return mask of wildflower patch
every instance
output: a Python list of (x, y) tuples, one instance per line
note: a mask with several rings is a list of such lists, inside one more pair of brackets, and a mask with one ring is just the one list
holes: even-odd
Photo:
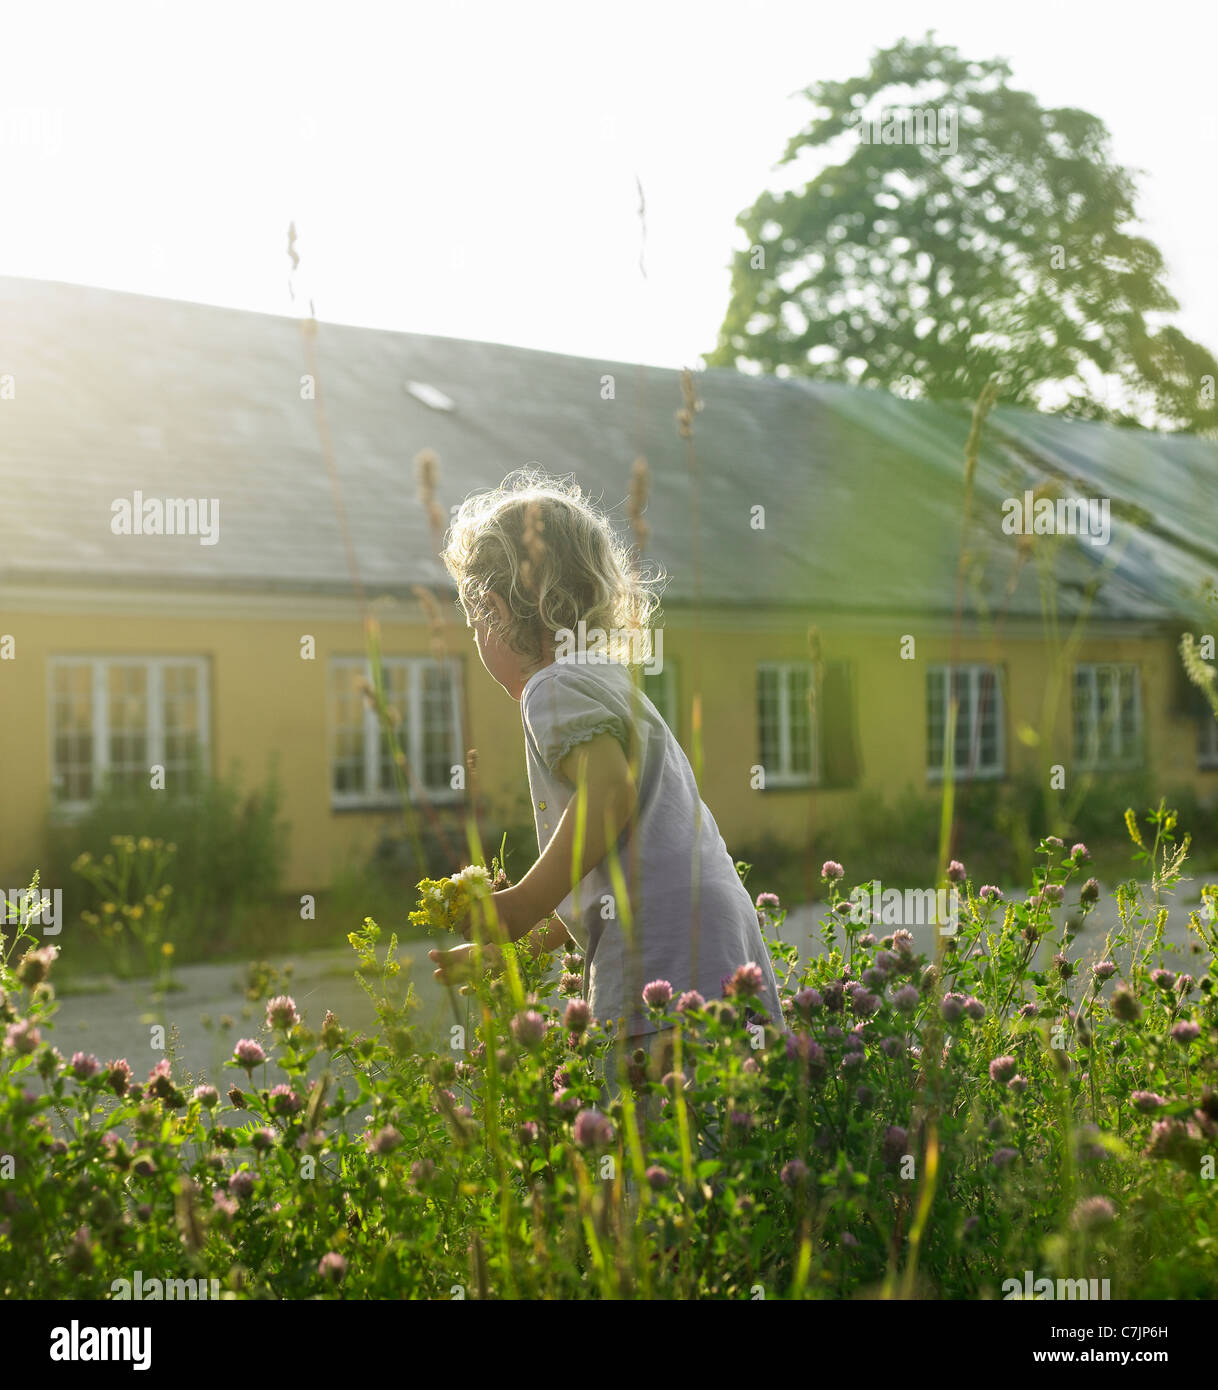
[[(772, 892), (754, 898), (781, 991), (775, 1017), (761, 1016), (759, 962), (741, 961), (711, 998), (674, 979), (638, 979), (638, 1004), (655, 1034), (627, 1039), (583, 997), (586, 960), (520, 951), (472, 982), (441, 1035), (422, 1027), (393, 936), (369, 919), (350, 936), (376, 1025), (363, 1033), (289, 995), (282, 975), (259, 971), (248, 996), (259, 1003), (218, 1075), (187, 1075), (168, 1046), (151, 1067), (54, 1047), (56, 948), (9, 932), (0, 951), (0, 1298), (192, 1300), (242, 1299), (736, 1299), (887, 1298), (1111, 1300), (1209, 1298), (1218, 1275), (1218, 1225), (1211, 1172), (1218, 1147), (1218, 931), (1194, 911), (1189, 970), (1165, 956), (1158, 899), (1179, 890), (1189, 844), (1162, 806), (1129, 822), (1144, 879), (1125, 882), (1107, 932), (1079, 930), (1102, 897), (1085, 845), (1042, 840), (1027, 895), (980, 884), (954, 859), (945, 876), (959, 891), (959, 930), (920, 952), (908, 927), (853, 919), (849, 866), (826, 859), (819, 956), (783, 936), (784, 909)], [(486, 869), (419, 885), (429, 923), (451, 931), (467, 898), (496, 882)], [(149, 1349), (79, 1324), (56, 1329), (55, 1359), (138, 1359)]]

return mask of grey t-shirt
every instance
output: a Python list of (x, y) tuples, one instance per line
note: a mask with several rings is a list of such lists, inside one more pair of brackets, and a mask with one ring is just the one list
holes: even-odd
[[(585, 991), (595, 1018), (614, 1021), (630, 1037), (657, 1031), (640, 997), (645, 983), (667, 979), (676, 995), (694, 988), (708, 1001), (722, 996), (723, 980), (749, 961), (759, 965), (765, 982), (757, 1006), (768, 1013), (772, 1029), (783, 1026), (776, 979), (751, 897), (741, 882), (712, 815), (701, 799), (689, 760), (652, 703), (641, 693), (624, 664), (557, 661), (530, 676), (520, 701), (539, 850), (545, 849), (576, 789), (556, 771), (573, 746), (609, 731), (620, 741), (628, 761), (635, 756), (638, 797), (635, 815), (615, 846), (629, 901), (624, 912), (614, 887), (609, 857), (591, 868), (557, 909), (586, 953)], [(633, 948), (627, 946), (627, 915)]]

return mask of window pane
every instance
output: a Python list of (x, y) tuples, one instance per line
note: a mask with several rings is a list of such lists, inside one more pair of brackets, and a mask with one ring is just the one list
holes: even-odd
[(146, 667), (129, 663), (115, 663), (108, 666), (106, 673), (108, 775), (111, 785), (132, 790), (148, 785), (150, 770), (148, 690), (149, 675)]
[[(378, 714), (377, 718), (379, 743), (379, 791), (393, 792), (397, 785), (394, 769), (394, 745), (396, 744), (405, 759), (409, 760), (409, 668), (400, 664), (383, 664), (382, 669), (386, 707), (392, 728), (392, 738)], [(405, 777), (407, 763), (403, 763), (403, 773)]]
[(941, 670), (933, 670), (927, 674), (927, 732), (928, 768), (941, 770), (944, 760), (946, 722), (945, 677)]
[(799, 775), (810, 775), (812, 768), (810, 687), (810, 671), (803, 667), (793, 667), (788, 670), (788, 704), (787, 708), (789, 731), (790, 766), (783, 771)]
[(94, 737), (92, 695), (93, 671), (90, 663), (58, 664), (54, 667), (51, 720), (53, 741), (52, 783), (54, 800), (58, 803), (90, 800), (93, 794)]
[(772, 668), (763, 668), (758, 671), (758, 728), (761, 765), (767, 775), (781, 772), (778, 730), (778, 672)]
[(1117, 713), (1115, 693), (1116, 673), (1112, 667), (1103, 667), (1097, 672), (1098, 718), (1098, 734), (1097, 743), (1098, 757), (1102, 762), (1109, 763), (1115, 760), (1117, 753), (1117, 734), (1116, 723)]
[(998, 694), (995, 673), (988, 669), (977, 674), (977, 706), (978, 726), (976, 738), (976, 765), (989, 771), (998, 768)]
[(195, 665), (166, 665), (163, 669), (163, 703), (162, 718), (167, 789), (172, 793), (188, 795), (196, 791), (201, 768), (202, 748), (199, 671)]
[(1073, 703), (1074, 755), (1082, 763), (1092, 762), (1094, 755), (1094, 733), (1092, 727), (1092, 701), (1093, 673), (1090, 667), (1076, 667), (1074, 674)]
[[(972, 742), (970, 689), (971, 685), (970, 672), (954, 668), (951, 673), (951, 693), (955, 706), (955, 725), (953, 743), (954, 771), (956, 775), (969, 770), (972, 765)], [(945, 719), (951, 716), (950, 705), (945, 714)]]
[(332, 670), (331, 686), (333, 743), (332, 748), (332, 788), (335, 793), (356, 793), (365, 790), (364, 755), (365, 738), (364, 731), (365, 700), (362, 693), (365, 682), (364, 672), (359, 666), (334, 666)]
[(1139, 738), (1137, 702), (1137, 672), (1135, 667), (1123, 667), (1120, 673), (1120, 719), (1119, 738), (1121, 755), (1124, 759), (1133, 760), (1137, 758)]
[(422, 675), (423, 689), (422, 766), (421, 775), (424, 786), (431, 790), (449, 790), (454, 750), (454, 730), (452, 726), (452, 678), (450, 668), (424, 667)]

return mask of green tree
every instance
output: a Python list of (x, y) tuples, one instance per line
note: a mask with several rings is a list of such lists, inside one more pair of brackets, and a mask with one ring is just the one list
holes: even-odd
[[(929, 36), (876, 53), (866, 76), (806, 88), (818, 114), (788, 145), (779, 167), (840, 140), (848, 143), (847, 156), (795, 191), (764, 193), (738, 220), (750, 246), (734, 256), (731, 302), (708, 366), (754, 365), (760, 369), (881, 387), (936, 399), (976, 399), (988, 377), (998, 376), (1000, 400), (1120, 423), (1202, 431), (1218, 425), (1212, 382), (1218, 370), (1213, 354), (1172, 327), (1150, 321), (1180, 307), (1163, 284), (1163, 257), (1152, 243), (1127, 229), (1136, 216), (1134, 175), (1110, 161), (1108, 132), (1099, 118), (1078, 109), (1044, 109), (1032, 94), (1009, 87), (1010, 66), (1003, 60), (971, 62)], [(904, 120), (917, 110), (937, 114), (934, 130)]]

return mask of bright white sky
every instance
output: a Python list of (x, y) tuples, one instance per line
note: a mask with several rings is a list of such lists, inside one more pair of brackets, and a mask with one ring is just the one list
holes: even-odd
[[(589, 3), (585, 0), (442, 0), (358, 3), (52, 4), (0, 0), (0, 274), (54, 279), (277, 313), (291, 313), (285, 229), (295, 219), (301, 263), (296, 286), (324, 320), (495, 341), (613, 360), (693, 367), (714, 342), (727, 299), (735, 216), (776, 180), (770, 171), (810, 109), (795, 93), (813, 81), (862, 73), (873, 50), (930, 28), (969, 58), (1010, 57), (1014, 81), (1048, 105), (1079, 105), (1108, 123), (1116, 160), (1142, 170), (1142, 231), (1163, 248), (1183, 330), (1218, 349), (1218, 278), (1213, 263), (1218, 195), (1218, 120), (1212, 95), (1218, 8), (1171, 0), (1136, 9), (1038, 0), (996, 7), (965, 0), (847, 5), (782, 0)], [(640, 274), (636, 173), (647, 196), (646, 282)]]

